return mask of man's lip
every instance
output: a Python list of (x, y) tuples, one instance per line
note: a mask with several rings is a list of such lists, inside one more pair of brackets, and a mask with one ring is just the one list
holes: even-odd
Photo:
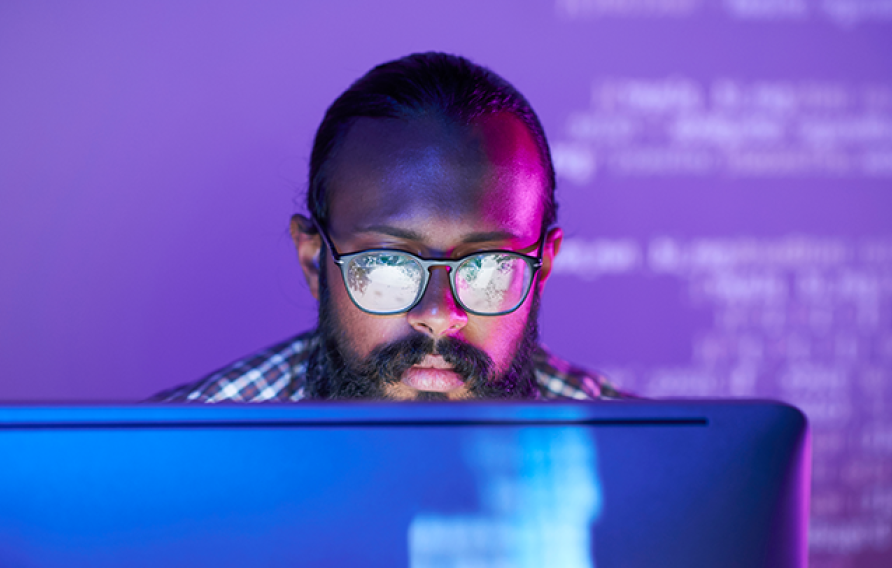
[(443, 357), (439, 355), (435, 355), (431, 354), (424, 357), (421, 362), (417, 363), (413, 368), (425, 368), (436, 369), (451, 370), (453, 369), (453, 365), (445, 361)]
[(452, 366), (445, 361), (441, 356), (428, 355), (418, 364), (408, 369), (402, 377), (403, 383), (417, 390), (439, 392), (448, 392), (460, 388), (464, 385), (464, 381), (460, 375), (454, 371)]

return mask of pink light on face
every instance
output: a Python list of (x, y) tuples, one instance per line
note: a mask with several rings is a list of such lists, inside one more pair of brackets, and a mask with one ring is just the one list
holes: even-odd
[[(510, 179), (510, 183), (516, 192), (509, 195), (490, 194), (484, 203), (484, 209), (496, 218), (508, 214), (517, 216), (519, 222), (526, 226), (536, 226), (541, 225), (546, 180), (540, 160), (537, 147), (526, 125), (513, 115), (506, 113), (483, 116), (475, 122), (475, 126), (479, 129), (482, 137), (489, 142), (485, 147), (487, 158), (494, 166), (494, 175)], [(510, 202), (510, 211), (505, 209)]]

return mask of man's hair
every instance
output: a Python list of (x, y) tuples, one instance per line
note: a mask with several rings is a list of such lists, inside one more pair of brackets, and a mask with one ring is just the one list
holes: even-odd
[(395, 118), (407, 120), (429, 113), (467, 125), (482, 116), (509, 111), (526, 125), (537, 147), (546, 183), (543, 198), (543, 229), (556, 222), (556, 203), (554, 198), (555, 174), (545, 134), (538, 117), (522, 94), (497, 74), (462, 57), (434, 52), (410, 55), (375, 67), (349, 87), (328, 109), (317, 131), (311, 155), (307, 201), (307, 209), (323, 226), (328, 224), (329, 205), (327, 184), (330, 178), (330, 165), (352, 124), (359, 118)]

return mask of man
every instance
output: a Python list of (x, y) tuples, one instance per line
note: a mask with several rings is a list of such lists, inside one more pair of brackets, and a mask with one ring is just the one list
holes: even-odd
[(603, 379), (575, 368), (547, 353), (537, 342), (537, 315), (540, 296), (551, 272), (563, 233), (556, 227), (555, 176), (544, 131), (525, 97), (497, 75), (460, 57), (437, 53), (414, 54), (374, 68), (350, 87), (329, 108), (317, 132), (311, 158), (307, 206), (310, 216), (294, 215), (290, 226), (302, 271), (319, 306), (318, 327), (233, 364), (196, 383), (169, 390), (153, 398), (158, 401), (244, 401), (366, 398), (404, 400), (519, 399), (544, 398), (596, 399), (620, 396)]

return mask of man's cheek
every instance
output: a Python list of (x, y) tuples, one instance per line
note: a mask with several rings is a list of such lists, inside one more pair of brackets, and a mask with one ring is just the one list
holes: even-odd
[(526, 322), (525, 314), (520, 314), (519, 310), (508, 315), (487, 317), (477, 315), (474, 327), (469, 325), (469, 334), (468, 341), (488, 354), (495, 364), (497, 375), (506, 371), (519, 346)]
[(349, 345), (347, 346), (354, 356), (360, 359), (365, 359), (376, 348), (402, 338), (408, 333), (400, 333), (407, 326), (398, 321), (398, 316), (374, 316), (361, 311), (357, 308), (347, 298), (348, 306), (341, 305), (344, 311), (339, 310), (339, 321), (343, 323), (341, 328)]

